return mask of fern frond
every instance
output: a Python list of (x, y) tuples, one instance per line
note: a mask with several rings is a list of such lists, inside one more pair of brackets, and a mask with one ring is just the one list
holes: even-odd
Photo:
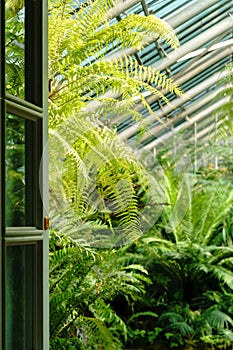
[(228, 328), (229, 324), (231, 326), (233, 326), (233, 321), (231, 317), (217, 308), (216, 306), (210, 308), (205, 312), (205, 316), (209, 323), (212, 327), (218, 330), (222, 330), (226, 328)]
[(179, 42), (172, 28), (164, 21), (152, 15), (146, 17), (135, 14), (131, 14), (124, 18), (118, 23), (102, 29), (101, 32), (94, 33), (93, 37), (90, 37), (90, 43), (96, 43), (96, 47), (94, 48), (93, 52), (98, 51), (105, 49), (106, 53), (108, 48), (114, 49), (114, 47), (128, 47), (132, 46), (138, 50), (141, 50), (145, 44), (151, 40), (152, 37), (155, 40), (162, 39), (168, 43), (171, 47), (176, 48), (179, 46)]
[(158, 318), (158, 315), (155, 313), (150, 311), (146, 311), (144, 312), (139, 312), (134, 314), (128, 319), (128, 323), (130, 323), (137, 318), (146, 316), (147, 318), (148, 316), (151, 317)]
[[(55, 133), (51, 131), (55, 138), (55, 147), (52, 147), (53, 151), (50, 156), (51, 162), (51, 178), (52, 192), (51, 201), (64, 202), (63, 215), (68, 215), (71, 219), (73, 210), (73, 219), (71, 225), (65, 220), (67, 227), (71, 229), (70, 234), (77, 239), (79, 234), (81, 239), (84, 224), (86, 220), (96, 223), (96, 234), (105, 240), (107, 232), (107, 226), (112, 233), (111, 238), (118, 245), (122, 242), (129, 239), (132, 240), (141, 235), (140, 214), (140, 207), (139, 203), (140, 199), (137, 193), (138, 187), (145, 192), (148, 185), (148, 177), (145, 169), (130, 149), (126, 148), (124, 143), (105, 127), (101, 129), (96, 126), (80, 120), (77, 118), (71, 118), (68, 131), (66, 128), (66, 124), (57, 129)], [(90, 227), (91, 239), (93, 238), (94, 226)], [(75, 224), (80, 224), (80, 229), (75, 229)], [(62, 232), (68, 231), (63, 224)], [(135, 176), (139, 178), (138, 183), (135, 182)], [(52, 205), (53, 208), (60, 208), (60, 206)], [(102, 220), (102, 226), (98, 224)], [(89, 236), (85, 234), (84, 239)]]
[(81, 333), (84, 333), (85, 339), (86, 337), (85, 346), (92, 346), (92, 348), (95, 346), (101, 347), (104, 350), (112, 349), (115, 350), (121, 350), (122, 346), (119, 340), (113, 336), (109, 329), (105, 326), (101, 320), (97, 318), (84, 317), (80, 317), (77, 323), (77, 327), (81, 327), (80, 328)]
[(172, 329), (177, 332), (179, 332), (182, 336), (190, 338), (195, 332), (194, 330), (187, 322), (183, 321), (179, 321), (181, 322), (177, 322), (171, 325), (171, 329)]
[(213, 267), (213, 272), (216, 277), (230, 288), (233, 289), (233, 272), (226, 268), (225, 267), (216, 265), (216, 266)]
[(171, 27), (163, 21), (152, 15), (145, 17), (132, 14), (115, 24), (108, 24), (108, 11), (114, 3), (109, 0), (86, 1), (85, 5), (80, 4), (77, 11), (73, 11), (75, 6), (72, 1), (58, 2), (58, 6), (54, 2), (49, 18), (50, 34), (51, 38), (49, 51), (50, 63), (50, 92), (49, 96), (52, 118), (55, 119), (56, 112), (74, 113), (79, 111), (88, 101), (98, 99), (110, 90), (132, 103), (136, 97), (140, 99), (146, 108), (152, 113), (150, 106), (144, 97), (143, 92), (149, 91), (161, 98), (168, 104), (168, 101), (161, 89), (167, 92), (169, 91), (180, 96), (182, 92), (177, 85), (163, 74), (147, 67), (140, 66), (137, 62), (133, 62), (131, 56), (115, 62), (99, 60), (109, 49), (132, 46), (141, 49), (143, 44), (152, 38), (164, 40), (173, 47), (177, 47), (178, 41)]
[(105, 303), (103, 300), (99, 299), (96, 302), (90, 305), (90, 309), (93, 313), (94, 317), (95, 317), (101, 320), (108, 328), (112, 333), (113, 334), (119, 338), (123, 335), (125, 341), (127, 341), (127, 329), (126, 325), (123, 321), (110, 306), (110, 305)]
[(176, 312), (168, 311), (167, 312), (163, 312), (161, 316), (159, 318), (159, 322), (164, 323), (165, 323), (169, 320), (170, 323), (174, 324), (179, 322), (183, 322), (183, 317), (177, 313)]

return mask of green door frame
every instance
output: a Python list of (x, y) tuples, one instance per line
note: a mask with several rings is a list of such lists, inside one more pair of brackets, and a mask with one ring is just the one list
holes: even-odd
[[(0, 350), (10, 350), (5, 348), (5, 308), (4, 304), (5, 257), (6, 245), (15, 243), (20, 244), (40, 241), (42, 248), (42, 260), (41, 265), (42, 275), (41, 286), (42, 284), (41, 306), (40, 304), (42, 321), (41, 337), (34, 350), (49, 350), (49, 268), (48, 264), (49, 258), (49, 238), (47, 228), (44, 227), (44, 219), (47, 215), (48, 203), (48, 159), (47, 154), (42, 152), (46, 148), (48, 137), (48, 94), (47, 90), (48, 86), (48, 63), (47, 35), (48, 33), (48, 9), (47, 0), (25, 0), (26, 8), (25, 15), (26, 19), (25, 24), (25, 34), (26, 38), (25, 51), (25, 100), (20, 99), (12, 95), (6, 94), (5, 87), (5, 25), (1, 25), (0, 32), (0, 126), (0, 195), (1, 199), (0, 210), (0, 259), (1, 263), (0, 282), (0, 315), (4, 315), (0, 319)], [(30, 168), (38, 186), (36, 188), (33, 195), (26, 197), (26, 202), (28, 202), (28, 208), (33, 207), (33, 209), (27, 227), (15, 227), (6, 229), (5, 218), (5, 200), (6, 196), (5, 189), (5, 122), (5, 118), (6, 112), (14, 114), (33, 121), (35, 126), (35, 132), (38, 138), (38, 142), (34, 153), (33, 164)], [(0, 6), (0, 23), (5, 24), (5, 1), (1, 1)]]
[[(5, 121), (3, 117), (5, 114), (5, 104), (4, 100), (5, 88), (5, 62), (3, 53), (5, 49), (5, 30), (4, 26), (0, 26), (0, 71), (0, 170), (1, 168), (0, 175), (0, 199), (5, 198), (5, 185), (4, 187), (5, 179)], [(4, 221), (5, 215), (5, 206), (1, 199), (0, 208), (0, 233), (1, 237), (0, 242), (0, 258), (1, 266), (3, 266), (2, 248), (3, 238), (2, 240), (5, 225)], [(3, 296), (2, 289), (3, 283), (3, 272), (1, 268), (0, 277), (0, 315), (3, 315)], [(4, 23), (5, 3), (4, 1), (0, 1), (0, 23)], [(3, 339), (3, 319), (4, 318), (0, 317), (0, 339)], [(0, 350), (2, 350), (2, 345), (0, 342)]]

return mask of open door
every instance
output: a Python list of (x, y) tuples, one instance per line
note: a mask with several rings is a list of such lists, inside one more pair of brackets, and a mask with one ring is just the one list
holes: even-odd
[(1, 202), (1, 281), (1, 305), (2, 313), (0, 350), (49, 350), (49, 313), (48, 246), (48, 226), (46, 218), (47, 214), (48, 179), (47, 174), (48, 167), (46, 155), (43, 151), (47, 143), (47, 21), (48, 17), (46, 0), (2, 1), (1, 6), (1, 94), (0, 98), (1, 128), (1, 182), (0, 186)]

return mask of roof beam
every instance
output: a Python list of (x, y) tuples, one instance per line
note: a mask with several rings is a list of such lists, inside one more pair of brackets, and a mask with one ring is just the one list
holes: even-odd
[(144, 12), (146, 16), (150, 16), (148, 15), (150, 14), (145, 0), (141, 0), (142, 7)]
[(228, 97), (221, 100), (210, 106), (193, 117), (177, 127), (167, 133), (159, 138), (155, 140), (143, 147), (144, 150), (151, 150), (157, 146), (158, 145), (165, 142), (165, 141), (179, 132), (191, 126), (198, 121), (214, 112), (217, 108), (223, 105), (229, 101)]
[[(221, 78), (228, 73), (220, 73), (218, 72), (205, 81), (186, 92), (186, 96), (177, 98), (173, 100), (171, 105), (165, 105), (163, 109), (156, 112), (158, 118), (160, 118), (183, 104), (202, 91), (217, 83)], [(207, 68), (212, 65), (220, 59), (224, 57), (233, 52), (233, 47), (226, 49), (219, 53), (219, 55), (213, 56), (213, 58), (205, 61), (202, 65), (198, 66), (194, 69), (189, 71), (189, 73), (181, 75), (181, 78), (177, 79), (177, 84), (181, 84), (187, 81)], [(139, 121), (118, 135), (123, 139), (126, 139), (137, 133), (141, 125)], [(155, 116), (150, 115), (143, 119), (145, 123), (155, 122)], [(153, 102), (158, 96), (151, 96), (152, 98), (148, 98), (148, 103), (151, 103), (153, 97)]]
[(230, 16), (216, 24), (202, 33), (198, 35), (194, 38), (187, 42), (177, 49), (168, 54), (168, 56), (163, 59), (158, 61), (150, 66), (153, 67), (160, 71), (161, 71), (170, 66), (176, 62), (181, 58), (190, 52), (195, 50), (199, 48), (203, 45), (212, 40), (223, 33), (227, 33), (227, 32), (232, 30), (233, 24), (233, 18)]
[[(188, 5), (182, 8), (182, 10), (178, 13), (176, 12), (169, 16), (170, 17), (165, 18), (165, 20), (171, 27), (175, 29), (176, 28), (187, 21), (203, 11), (208, 8), (212, 6), (220, 0), (196, 0), (194, 3), (192, 2)], [(113, 60), (111, 59), (121, 58), (125, 55), (132, 55), (139, 51), (138, 50), (133, 48), (129, 48), (124, 50), (120, 50), (106, 57), (105, 60), (108, 61)], [(120, 9), (120, 5), (115, 6), (113, 13), (115, 13), (113, 17), (120, 14), (119, 10), (118, 11), (116, 7), (119, 6), (119, 8)], [(146, 46), (154, 42), (155, 38), (150, 38), (152, 39), (146, 42), (145, 42), (143, 46)], [(129, 1), (135, 2), (135, 3), (140, 1), (133, 0), (129, 0), (124, 3), (127, 10), (130, 6), (127, 9), (126, 7)]]
[[(189, 52), (194, 50), (200, 47), (200, 46), (213, 39), (217, 36), (225, 32), (232, 30), (233, 22), (233, 17), (229, 16), (229, 17), (216, 24), (216, 25), (205, 31), (176, 50), (171, 52), (168, 57), (158, 61), (150, 66), (155, 67), (160, 71), (165, 69), (174, 63), (180, 58)], [(90, 102), (85, 110), (87, 109), (89, 110), (97, 107), (101, 104), (97, 102)], [(102, 98), (110, 97), (113, 98), (117, 98), (118, 94), (116, 92), (115, 94), (110, 91), (108, 93), (102, 96)], [(180, 83), (177, 81), (178, 85)]]
[(194, 138), (194, 136), (190, 138), (189, 142), (190, 141), (191, 142), (195, 141), (195, 137), (196, 137), (196, 142), (198, 142), (198, 140), (207, 134), (211, 131), (215, 129), (215, 125), (213, 122), (212, 124), (208, 126), (202, 130), (198, 132), (195, 136)]
[[(190, 115), (192, 113), (193, 113), (200, 108), (212, 101), (214, 97), (216, 97), (217, 93), (218, 93), (223, 90), (223, 87), (218, 89), (214, 89), (208, 94), (207, 94), (202, 98), (190, 104), (184, 111), (169, 118), (167, 122), (169, 128), (173, 123), (174, 123), (183, 118)], [(166, 128), (163, 124), (160, 123), (151, 129), (144, 135), (140, 138), (139, 142), (142, 143), (144, 142), (151, 137), (154, 136), (162, 131)]]
[(140, 0), (126, 0), (128, 1), (120, 2), (109, 11), (109, 17), (112, 18), (119, 16), (122, 13), (126, 11), (138, 3), (142, 1)]
[[(207, 55), (201, 59), (195, 65), (191, 65), (187, 67), (188, 71), (186, 69), (182, 70), (177, 74), (173, 78), (176, 83), (180, 85), (184, 83), (220, 60), (233, 53), (233, 46), (225, 48), (217, 53)], [(168, 105), (164, 106), (163, 111), (158, 112), (159, 118), (167, 114), (175, 108), (173, 106), (174, 102), (173, 100), (172, 105)], [(154, 95), (150, 95), (147, 98), (147, 102), (150, 104), (158, 99), (158, 97)], [(120, 115), (112, 121), (111, 125), (114, 125), (120, 122), (124, 118)], [(148, 124), (151, 120), (153, 123), (155, 118), (152, 116), (148, 116), (144, 119)], [(145, 107), (140, 103), (134, 107), (139, 110)], [(140, 127), (140, 123), (134, 123), (139, 127)], [(186, 101), (182, 99), (183, 103)], [(185, 93), (189, 95), (189, 92)], [(130, 137), (133, 133), (129, 135)]]
[(182, 11), (179, 10), (164, 19), (174, 28), (176, 28), (194, 17), (195, 16), (201, 13), (205, 10), (219, 2), (219, 0), (198, 0), (194, 1), (190, 1), (190, 3), (182, 8)]
[(213, 116), (212, 113), (209, 117), (205, 118), (197, 123), (194, 124), (193, 127), (188, 129), (184, 136), (187, 141), (188, 139), (188, 142), (194, 141), (197, 142), (198, 140), (198, 139), (197, 135), (202, 134), (202, 132), (211, 126), (214, 128), (216, 128), (216, 116)]

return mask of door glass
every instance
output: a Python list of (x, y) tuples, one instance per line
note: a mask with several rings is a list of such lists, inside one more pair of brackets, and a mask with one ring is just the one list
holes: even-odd
[(29, 350), (34, 349), (33, 339), (35, 338), (34, 330), (35, 326), (33, 322), (36, 316), (35, 313), (35, 299), (34, 295), (35, 275), (34, 271), (35, 269), (35, 250), (36, 246), (32, 244), (24, 245), (7, 246), (6, 249), (6, 323), (6, 344), (5, 348), (8, 350)]
[(36, 194), (36, 189), (34, 185), (35, 181), (35, 156), (34, 152), (36, 139), (35, 134), (35, 127), (34, 122), (11, 114), (7, 114), (6, 119), (6, 226), (34, 226), (34, 219), (33, 215), (34, 207), (34, 201)]
[(6, 118), (6, 226), (24, 226), (25, 224), (25, 163), (25, 120), (10, 114), (8, 114)]
[(5, 22), (6, 34), (6, 45), (5, 49), (6, 59), (6, 63), (5, 67), (6, 71), (6, 92), (18, 97), (24, 98), (25, 76), (25, 34), (25, 11), (24, 0), (7, 0), (5, 3), (6, 9), (5, 7), (6, 18)]

